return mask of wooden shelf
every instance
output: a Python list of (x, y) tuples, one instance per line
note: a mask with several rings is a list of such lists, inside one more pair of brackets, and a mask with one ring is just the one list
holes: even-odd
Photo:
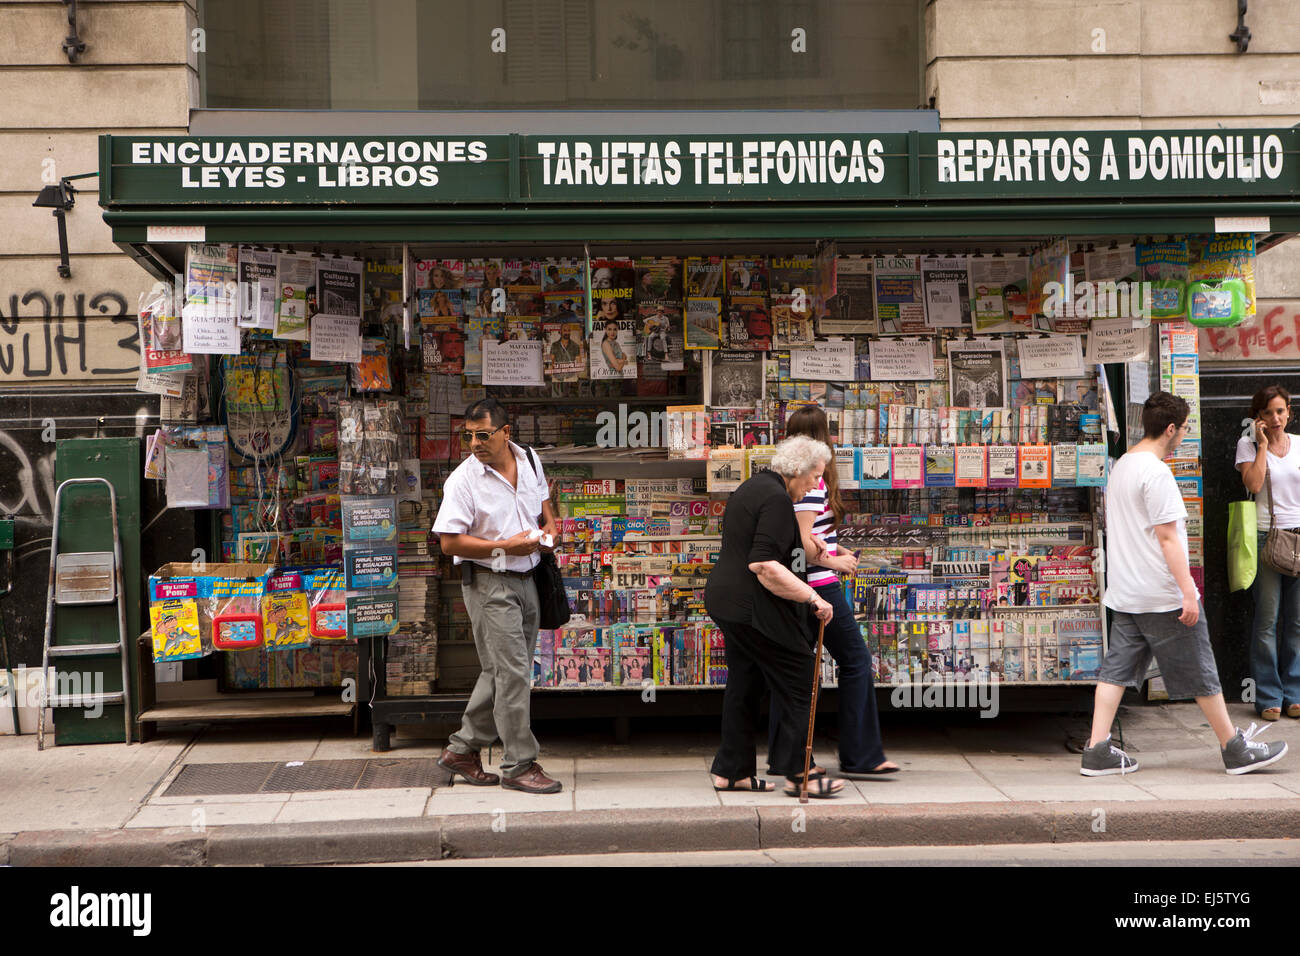
[(167, 701), (156, 704), (140, 714), (137, 719), (142, 722), (165, 721), (190, 721), (264, 719), (329, 716), (350, 716), (357, 705), (332, 698), (315, 696), (259, 698), (255, 697), (223, 695), (217, 698)]

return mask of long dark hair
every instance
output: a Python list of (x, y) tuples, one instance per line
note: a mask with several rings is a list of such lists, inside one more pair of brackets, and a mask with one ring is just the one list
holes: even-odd
[(1251, 407), (1251, 417), (1255, 419), (1266, 410), (1268, 406), (1274, 398), (1282, 398), (1289, 408), (1291, 397), (1290, 393), (1281, 385), (1273, 384), (1260, 389), (1253, 397)]
[[(833, 450), (827, 417), (819, 405), (803, 405), (790, 415), (786, 422), (786, 438), (802, 434), (825, 444)], [(832, 512), (834, 527), (838, 527), (843, 523), (845, 509), (838, 487), (837, 474), (833, 456), (822, 473), (827, 491), (827, 502)]]

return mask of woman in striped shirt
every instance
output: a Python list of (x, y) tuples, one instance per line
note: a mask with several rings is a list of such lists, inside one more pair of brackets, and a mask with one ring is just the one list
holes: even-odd
[[(833, 462), (828, 465), (817, 487), (794, 505), (808, 560), (807, 582), (835, 611), (825, 630), (824, 645), (839, 666), (839, 756), (842, 775), (878, 775), (896, 772), (899, 768), (884, 756), (873, 683), (870, 651), (860, 631), (839, 575), (856, 571), (857, 555), (837, 547), (836, 527), (843, 521), (844, 512)], [(826, 415), (818, 405), (800, 407), (786, 422), (786, 437), (804, 435), (833, 447)], [(775, 752), (777, 722), (773, 720), (768, 752)]]

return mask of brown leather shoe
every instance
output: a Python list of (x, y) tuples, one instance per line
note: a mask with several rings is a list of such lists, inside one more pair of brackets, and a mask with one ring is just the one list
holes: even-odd
[(468, 783), (477, 786), (486, 786), (497, 785), (500, 781), (499, 775), (484, 771), (479, 752), (460, 754), (445, 748), (436, 764), (451, 772), (453, 780), (458, 775)]
[(562, 788), (562, 783), (546, 776), (540, 764), (533, 762), (525, 772), (513, 777), (506, 776), (502, 781), (502, 789), (511, 789), (531, 793), (546, 794), (559, 792)]

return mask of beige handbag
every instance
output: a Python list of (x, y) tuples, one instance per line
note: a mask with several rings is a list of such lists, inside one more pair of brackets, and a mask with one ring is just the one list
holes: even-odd
[(1300, 534), (1293, 531), (1276, 528), (1276, 510), (1271, 489), (1271, 469), (1266, 469), (1266, 484), (1270, 505), (1270, 526), (1259, 559), (1277, 572), (1291, 576), (1300, 576)]

